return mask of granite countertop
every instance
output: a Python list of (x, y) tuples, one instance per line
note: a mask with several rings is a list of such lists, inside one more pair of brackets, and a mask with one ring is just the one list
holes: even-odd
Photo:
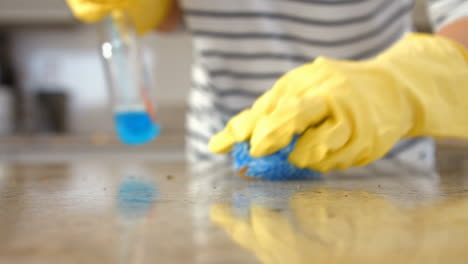
[(0, 162), (0, 263), (101, 263), (386, 263), (464, 263), (467, 257), (468, 223), (468, 151), (459, 144), (443, 144), (438, 153), (439, 171), (429, 171), (405, 165), (371, 166), (328, 175), (323, 180), (294, 182), (247, 182), (235, 176), (227, 164), (199, 164), (190, 167), (180, 156), (163, 159), (154, 156), (150, 158), (137, 158), (146, 154), (133, 152), (123, 155), (98, 153), (90, 156), (74, 156), (68, 159), (6, 159)]

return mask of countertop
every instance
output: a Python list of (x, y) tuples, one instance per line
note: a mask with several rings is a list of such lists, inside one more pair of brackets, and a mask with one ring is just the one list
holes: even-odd
[(326, 175), (322, 180), (299, 182), (248, 182), (236, 177), (227, 164), (206, 164), (188, 165), (177, 155), (161, 160), (159, 156), (140, 158), (137, 152), (119, 156), (115, 153), (76, 156), (68, 159), (48, 159), (36, 162), (32, 159), (6, 159), (0, 162), (0, 263), (58, 263), (62, 264), (77, 263), (290, 263), (465, 263), (468, 256), (468, 172), (467, 168), (468, 152), (463, 148), (447, 147), (438, 151), (439, 169), (435, 171), (419, 169), (408, 165), (372, 166)]

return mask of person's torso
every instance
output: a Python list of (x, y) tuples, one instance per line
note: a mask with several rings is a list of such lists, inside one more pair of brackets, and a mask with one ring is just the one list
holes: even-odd
[[(187, 27), (193, 38), (195, 66), (201, 67), (211, 86), (219, 92), (218, 103), (233, 113), (250, 106), (254, 99), (271, 87), (278, 78), (286, 72), (304, 63), (313, 61), (318, 55), (341, 59), (363, 59), (379, 53), (401, 37), (403, 33), (411, 30), (412, 26), (411, 14), (412, 0), (238, 0), (234, 1), (224, 0), (182, 0), (181, 3)], [(199, 82), (194, 74), (194, 83)]]

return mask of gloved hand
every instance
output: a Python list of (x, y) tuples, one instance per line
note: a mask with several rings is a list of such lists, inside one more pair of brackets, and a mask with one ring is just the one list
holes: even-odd
[(336, 168), (342, 169), (367, 164), (384, 156), (401, 138), (417, 136), (452, 137), (468, 138), (468, 54), (460, 45), (445, 38), (422, 34), (409, 34), (384, 53), (372, 59), (357, 62), (335, 60), (319, 57), (312, 63), (302, 66), (287, 73), (275, 84), (273, 88), (258, 99), (251, 108), (244, 111), (230, 120), (225, 129), (211, 139), (210, 148), (213, 152), (220, 153), (228, 152), (235, 143), (250, 139), (251, 148), (250, 154), (255, 157), (271, 154), (287, 145), (296, 133), (301, 135), (294, 150), (289, 157), (289, 161), (298, 167), (324, 171)]
[(153, 29), (163, 22), (164, 19), (169, 12), (172, 4), (172, 0), (66, 0), (72, 10), (76, 18), (84, 22), (91, 23), (97, 22), (114, 11), (121, 10), (126, 10), (131, 18), (136, 28), (137, 33), (141, 34)]

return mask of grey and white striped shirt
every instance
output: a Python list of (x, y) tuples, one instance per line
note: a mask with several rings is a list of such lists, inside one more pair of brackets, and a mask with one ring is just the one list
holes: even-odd
[[(189, 112), (187, 116), (187, 143), (189, 160), (195, 161), (216, 158), (209, 152), (207, 144), (211, 136), (220, 131), (231, 117), (242, 110), (251, 106), (257, 97), (272, 87), (276, 80), (288, 71), (320, 56), (325, 56), (333, 58), (358, 60), (373, 56), (384, 50), (400, 38), (403, 34), (412, 30), (412, 0), (234, 0), (182, 0), (181, 4), (186, 24), (193, 37), (194, 57), (192, 87), (189, 99)], [(422, 138), (401, 141), (387, 157), (408, 161), (413, 161), (432, 166), (434, 159), (434, 145), (431, 139)], [(467, 14), (467, 1), (453, 0), (431, 1), (431, 16), (438, 26), (454, 19), (454, 13), (457, 18)], [(464, 11), (457, 11), (460, 5)]]

